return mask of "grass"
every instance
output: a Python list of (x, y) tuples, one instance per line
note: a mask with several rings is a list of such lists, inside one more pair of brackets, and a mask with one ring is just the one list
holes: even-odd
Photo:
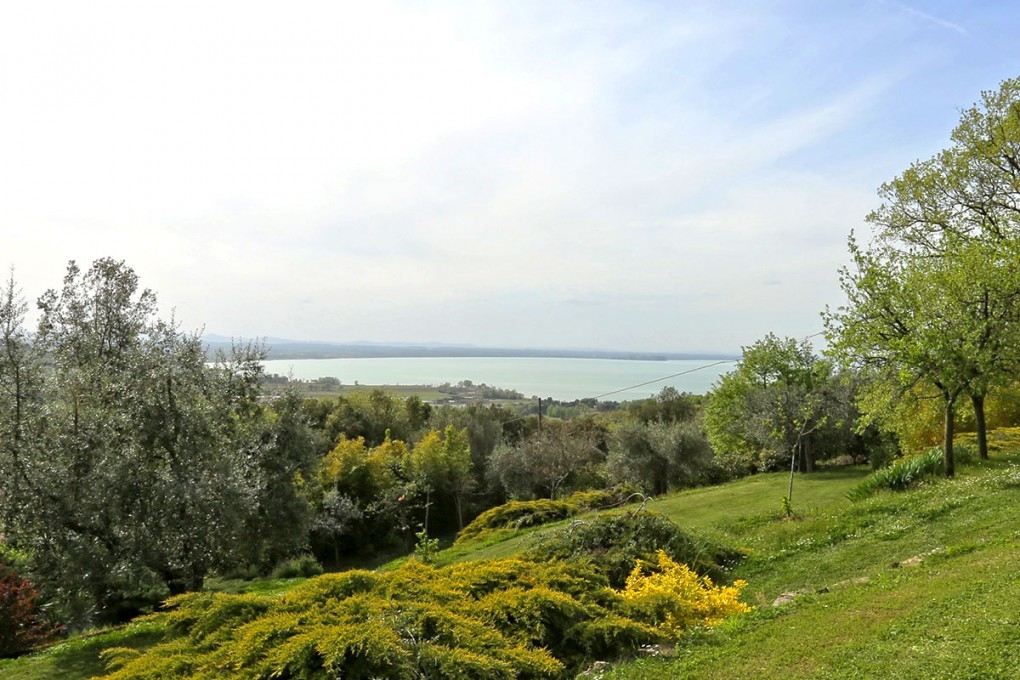
[(23, 680), (84, 679), (103, 674), (106, 670), (105, 662), (99, 657), (102, 651), (111, 647), (126, 647), (143, 650), (163, 640), (162, 629), (143, 623), (134, 623), (115, 628), (99, 630), (76, 636), (69, 640), (45, 650), (17, 659), (0, 660), (0, 678)]
[[(757, 609), (712, 629), (698, 632), (664, 655), (621, 661), (598, 673), (603, 680), (677, 678), (1000, 678), (1015, 677), (1020, 660), (1020, 526), (1020, 434), (1020, 430), (993, 434), (992, 460), (958, 468), (955, 480), (930, 480), (903, 492), (882, 491), (853, 503), (847, 496), (869, 473), (858, 467), (795, 476), (792, 519), (783, 514), (780, 501), (788, 492), (789, 474), (761, 475), (717, 487), (696, 489), (649, 501), (649, 507), (667, 515), (691, 531), (744, 549), (749, 557), (730, 575), (749, 581), (743, 598)], [(0, 662), (0, 678), (86, 678), (104, 671), (98, 652), (109, 646), (145, 648), (160, 639), (156, 630), (137, 624), (74, 639), (30, 657)], [(439, 553), (439, 563), (511, 556), (554, 526), (530, 529), (507, 540), (453, 547)], [(301, 579), (259, 584), (218, 584), (221, 589), (252, 588), (265, 592), (280, 592)], [(776, 607), (773, 602), (786, 593), (788, 602)]]
[[(1020, 563), (1020, 530), (1015, 513), (1020, 492), (1020, 453), (994, 454), (991, 461), (960, 470), (955, 480), (931, 482), (913, 491), (883, 493), (854, 504), (817, 505), (792, 521), (736, 521), (720, 528), (734, 539), (744, 541), (752, 556), (732, 573), (751, 582), (745, 593), (758, 610), (694, 637), (670, 656), (621, 662), (602, 676), (607, 680), (672, 677), (695, 678), (848, 678), (871, 677), (920, 678), (1013, 678), (1020, 663), (1020, 584), (1016, 565)], [(771, 604), (781, 593), (794, 593), (789, 603), (775, 607)]]

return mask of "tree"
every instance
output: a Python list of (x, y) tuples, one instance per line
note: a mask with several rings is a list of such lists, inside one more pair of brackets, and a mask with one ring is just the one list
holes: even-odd
[(238, 348), (209, 367), (199, 336), (180, 333), (175, 323), (156, 319), (156, 295), (138, 287), (138, 277), (122, 261), (99, 259), (84, 273), (70, 262), (62, 289), (47, 291), (39, 300), (41, 315), (37, 332), (31, 337), (23, 327), (24, 308), (9, 285), (2, 308), (5, 352), (0, 367), (6, 389), (0, 411), (6, 437), (0, 469), (0, 503), (6, 540), (30, 555), (31, 565), (42, 585), (84, 619), (114, 620), (167, 595), (199, 588), (211, 569), (228, 566), (241, 551), (245, 520), (254, 510), (250, 485), (252, 432), (261, 412), (257, 400), (263, 350), (256, 346)]
[(664, 387), (656, 397), (628, 404), (626, 411), (629, 417), (611, 430), (607, 470), (611, 481), (636, 484), (649, 493), (662, 494), (673, 488), (693, 486), (713, 476), (713, 454), (703, 430), (701, 400), (693, 395), (678, 392), (674, 387)]
[(1015, 279), (995, 277), (975, 256), (976, 252), (993, 262), (1015, 256), (1020, 235), (1020, 78), (1003, 81), (998, 90), (982, 92), (981, 101), (964, 112), (951, 137), (952, 145), (931, 158), (913, 163), (902, 175), (880, 187), (881, 206), (867, 217), (875, 230), (874, 250), (885, 252), (879, 259), (888, 259), (891, 252), (902, 258), (954, 258), (960, 276), (968, 276), (969, 300), (957, 299), (967, 313), (955, 310), (967, 327), (969, 345), (968, 370), (973, 374), (962, 391), (971, 396), (980, 456), (987, 458), (985, 399), (989, 391), (1015, 374), (1019, 361), (1013, 321), (1017, 295)]
[(1002, 333), (1020, 323), (1020, 277), (1016, 270), (1018, 252), (1012, 242), (987, 243), (956, 234), (943, 234), (939, 240), (944, 249), (938, 256), (928, 256), (881, 244), (863, 251), (851, 237), (850, 246), (854, 266), (841, 270), (841, 285), (847, 296), (847, 304), (825, 314), (827, 331), (833, 353), (847, 365), (858, 365), (871, 370), (873, 377), (899, 387), (892, 395), (873, 384), (861, 407), (871, 419), (883, 417), (896, 397), (929, 384), (936, 391), (943, 403), (945, 475), (954, 475), (953, 440), (957, 398), (968, 392), (980, 407), (975, 410), (984, 443), (984, 396), (991, 387), (1006, 378), (1002, 369), (1012, 364), (1018, 347), (1014, 333)]
[(601, 467), (605, 460), (604, 444), (606, 433), (602, 427), (587, 419), (577, 419), (560, 423), (550, 423), (542, 429), (514, 444), (501, 443), (491, 456), (489, 474), (503, 485), (508, 494), (517, 498), (528, 498), (543, 496), (555, 500), (562, 489), (594, 483), (601, 475)]
[(644, 424), (655, 421), (668, 422), (684, 422), (692, 420), (699, 411), (699, 398), (693, 395), (680, 392), (673, 387), (667, 385), (653, 398), (628, 403), (627, 413)]
[(705, 427), (709, 441), (723, 466), (738, 474), (756, 469), (767, 470), (781, 468), (793, 455), (799, 471), (812, 471), (818, 454), (814, 447), (815, 433), (828, 419), (828, 412), (834, 405), (829, 397), (833, 373), (829, 363), (816, 357), (808, 343), (790, 338), (782, 339), (771, 333), (743, 350), (743, 357), (734, 370), (722, 376), (711, 392), (705, 411)]
[(426, 494), (423, 529), (428, 535), (430, 511), (433, 502), (433, 495), (439, 492), (446, 492), (453, 498), (458, 528), (463, 528), (463, 501), (465, 494), (473, 487), (472, 462), (467, 429), (459, 429), (449, 424), (441, 436), (438, 430), (431, 430), (412, 449), (407, 461), (408, 474)]
[(12, 271), (0, 298), (0, 448), (0, 488), (7, 498), (0, 497), (0, 527), (14, 526), (22, 516), (22, 509), (16, 500), (29, 493), (35, 476), (34, 467), (39, 463), (38, 456), (33, 455), (37, 442), (38, 419), (41, 414), (38, 405), (41, 398), (43, 378), (43, 358), (24, 325), (28, 306), (15, 283)]
[(653, 421), (648, 423), (626, 422), (619, 425), (613, 430), (607, 465), (610, 480), (616, 482), (629, 482), (637, 485), (647, 492), (656, 495), (665, 493), (671, 488), (680, 488), (694, 486), (708, 479), (711, 475), (713, 459), (712, 451), (699, 423), (693, 420), (685, 421)]
[(307, 494), (301, 491), (305, 481), (314, 476), (315, 468), (319, 461), (319, 452), (323, 446), (320, 434), (311, 428), (302, 407), (302, 401), (289, 386), (255, 422), (251, 435), (245, 476), (254, 507), (245, 517), (246, 535), (244, 542), (249, 561), (265, 573), (280, 562), (306, 551), (313, 512)]
[(367, 392), (358, 392), (336, 397), (331, 412), (324, 418), (323, 427), (332, 441), (336, 442), (341, 434), (349, 438), (363, 437), (369, 447), (380, 445), (387, 436), (404, 441), (410, 441), (427, 424), (432, 408), (415, 395), (402, 400), (377, 388)]
[(405, 497), (409, 495), (409, 485), (403, 477), (403, 467), (408, 463), (409, 453), (405, 443), (387, 436), (379, 446), (368, 448), (363, 437), (349, 439), (342, 435), (337, 445), (319, 461), (316, 484), (308, 484), (314, 510), (312, 526), (314, 546), (320, 557), (329, 558), (335, 564), (339, 563), (342, 546), (365, 553), (369, 548), (398, 542), (408, 525)]

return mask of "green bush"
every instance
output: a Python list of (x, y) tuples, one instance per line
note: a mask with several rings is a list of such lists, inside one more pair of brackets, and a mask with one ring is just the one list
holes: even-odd
[(218, 677), (223, 678), (473, 678), (493, 679), (573, 677), (594, 660), (617, 658), (635, 653), (641, 646), (669, 641), (654, 614), (634, 605), (623, 593), (611, 588), (605, 575), (587, 559), (546, 562), (511, 559), (465, 563), (437, 569), (412, 560), (393, 572), (352, 571), (313, 578), (281, 596), (228, 595), (220, 593), (194, 593), (170, 599), (167, 612), (148, 616), (148, 622), (169, 631), (172, 636), (141, 653), (127, 649), (109, 649), (105, 655), (113, 679)]
[(438, 569), (413, 561), (392, 572), (378, 573), (359, 571), (326, 575), (309, 580), (281, 597), (190, 593), (170, 600), (171, 611), (149, 617), (177, 634), (177, 638), (158, 644), (141, 654), (110, 652), (111, 678), (189, 677), (396, 678), (571, 678), (591, 660), (633, 653), (639, 646), (665, 640), (654, 627), (634, 618), (622, 596), (607, 587), (607, 581), (593, 566), (579, 562), (539, 563), (519, 559), (462, 564)]
[(621, 510), (601, 514), (590, 520), (576, 521), (564, 529), (546, 536), (526, 554), (527, 558), (543, 561), (569, 559), (586, 559), (597, 565), (614, 588), (620, 588), (639, 561), (654, 561), (660, 550), (676, 561), (688, 565), (697, 572), (718, 579), (723, 576), (723, 567), (735, 563), (743, 554), (734, 549), (696, 539), (688, 534), (678, 525), (659, 513), (645, 510)]
[(455, 544), (459, 545), (473, 541), (490, 539), (500, 535), (562, 520), (581, 513), (612, 507), (643, 498), (634, 487), (624, 485), (605, 490), (590, 490), (577, 492), (563, 500), (542, 499), (526, 501), (511, 501), (485, 511), (479, 515), (459, 533)]
[(123, 680), (147, 678), (417, 678), (475, 678), (492, 679), (573, 677), (593, 661), (631, 655), (644, 645), (666, 642), (677, 634), (659, 627), (663, 619), (654, 608), (637, 606), (620, 589), (639, 560), (663, 560), (658, 550), (712, 574), (737, 553), (695, 540), (663, 516), (642, 510), (609, 512), (556, 533), (524, 558), (469, 562), (438, 568), (413, 559), (389, 572), (350, 571), (311, 578), (281, 596), (191, 593), (168, 600), (168, 610), (146, 619), (169, 632), (169, 638), (139, 654), (120, 649), (107, 653), (111, 679)]
[(622, 484), (609, 489), (577, 491), (564, 500), (581, 512), (608, 509), (628, 503), (643, 500), (644, 496), (637, 487), (630, 484)]
[(306, 578), (319, 575), (323, 573), (323, 568), (313, 555), (303, 555), (298, 557), (282, 562), (275, 567), (271, 575), (274, 579), (289, 578)]
[(567, 502), (541, 499), (529, 501), (512, 501), (485, 511), (479, 515), (459, 533), (455, 544), (461, 544), (476, 540), (489, 538), (500, 533), (519, 530), (565, 519), (577, 511)]
[[(882, 490), (902, 491), (918, 484), (923, 481), (939, 477), (944, 474), (944, 458), (942, 448), (934, 447), (924, 453), (900, 459), (888, 466), (872, 473), (848, 494), (850, 500), (862, 500)], [(954, 449), (954, 462), (961, 464), (968, 464), (974, 459), (974, 451), (965, 445), (956, 445)]]

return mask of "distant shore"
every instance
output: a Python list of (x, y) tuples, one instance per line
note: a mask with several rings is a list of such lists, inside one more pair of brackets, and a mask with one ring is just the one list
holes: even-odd
[[(449, 345), (391, 345), (368, 343), (341, 344), (277, 340), (269, 338), (266, 342), (269, 360), (376, 358), (520, 358), (595, 359), (645, 361), (699, 360), (729, 360), (740, 359), (739, 355), (730, 353), (693, 352), (682, 353), (575, 349), (534, 349), (490, 348)], [(217, 339), (204, 341), (210, 354), (232, 347), (230, 341)]]

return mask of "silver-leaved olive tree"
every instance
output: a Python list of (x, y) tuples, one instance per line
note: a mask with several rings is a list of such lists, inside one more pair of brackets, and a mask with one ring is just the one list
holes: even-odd
[(115, 619), (166, 595), (200, 588), (207, 574), (250, 552), (251, 518), (260, 515), (259, 485), (265, 485), (267, 450), (279, 439), (268, 435), (258, 397), (258, 383), (264, 351), (257, 345), (242, 346), (210, 363), (198, 335), (180, 332), (175, 322), (158, 319), (155, 294), (139, 287), (137, 274), (122, 262), (100, 258), (84, 273), (71, 261), (60, 290), (48, 290), (39, 300), (39, 324), (35, 334), (25, 328), (27, 307), (11, 277), (0, 305), (0, 524), (3, 541), (27, 554), (40, 582), (80, 623)]

